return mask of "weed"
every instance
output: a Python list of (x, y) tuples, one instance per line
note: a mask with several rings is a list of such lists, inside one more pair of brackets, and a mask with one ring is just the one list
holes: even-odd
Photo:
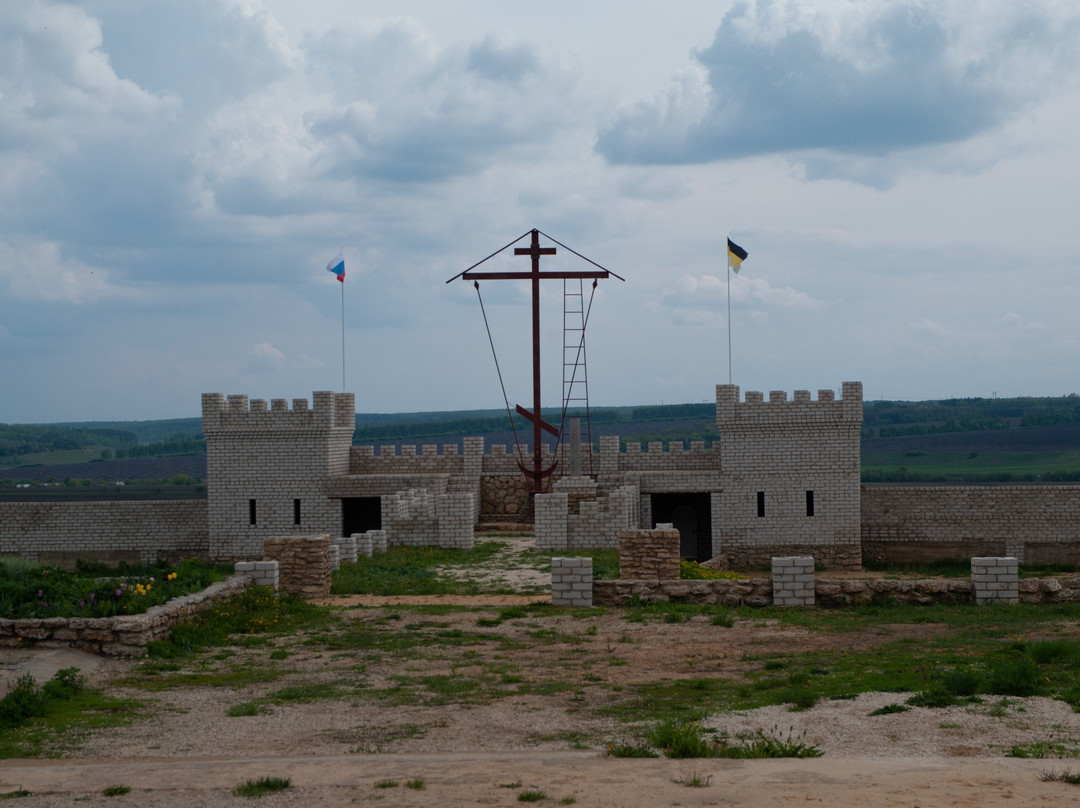
[(501, 784), (500, 783), (500, 787), (504, 788), (513, 789), (519, 789), (522, 785), (522, 780), (517, 780), (509, 783)]
[(107, 787), (101, 791), (102, 795), (107, 797), (120, 796), (130, 793), (132, 787), (124, 785), (116, 785), (114, 786)]
[(1040, 759), (1051, 758), (1080, 757), (1080, 749), (1049, 741), (1041, 741), (1030, 744), (1014, 744), (1006, 754), (1007, 757)]
[(20, 788), (13, 791), (1, 794), (0, 795), (0, 799), (10, 799), (33, 796), (31, 791)]
[(384, 780), (377, 781), (374, 785), (375, 788), (380, 789), (384, 789), (395, 788), (400, 784), (395, 780), (389, 779), (382, 779)]
[(957, 706), (965, 701), (946, 690), (939, 682), (929, 689), (919, 692), (906, 700), (906, 704), (917, 707), (938, 708)]
[(889, 704), (873, 710), (868, 713), (869, 716), (874, 716), (894, 714), (909, 711), (910, 707), (900, 704)]
[(609, 757), (622, 758), (655, 758), (659, 756), (653, 749), (648, 746), (640, 744), (634, 744), (620, 743), (607, 746), (607, 754)]
[(245, 702), (231, 706), (226, 710), (226, 715), (230, 717), (247, 717), (259, 715), (265, 713), (265, 707), (256, 702)]
[(415, 790), (422, 790), (426, 787), (423, 778), (416, 778), (405, 781), (405, 787)]
[(547, 799), (546, 793), (540, 790), (528, 790), (520, 792), (517, 796), (517, 800), (523, 802), (538, 802)]
[(712, 776), (708, 775), (703, 777), (695, 772), (688, 776), (682, 776), (671, 778), (671, 782), (689, 787), (707, 787), (711, 784)]
[(250, 780), (234, 789), (233, 794), (237, 796), (250, 797), (261, 797), (267, 794), (286, 790), (291, 788), (291, 778), (263, 777), (256, 780)]
[(1040, 773), (1040, 780), (1044, 782), (1061, 782), (1080, 785), (1080, 773), (1073, 773), (1067, 769), (1059, 772), (1055, 770), (1045, 770)]
[(576, 795), (567, 795), (560, 799), (559, 803), (563, 805), (572, 805), (576, 803)]

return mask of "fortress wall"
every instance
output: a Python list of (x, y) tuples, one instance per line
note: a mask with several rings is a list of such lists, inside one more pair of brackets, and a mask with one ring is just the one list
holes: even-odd
[(152, 563), (160, 557), (206, 557), (208, 550), (207, 501), (203, 500), (174, 501), (26, 503), (0, 503), (0, 554), (16, 555), (57, 563), (73, 562), (75, 558)]
[(1021, 563), (1080, 563), (1080, 485), (1042, 485), (942, 486), (865, 485), (861, 493), (861, 534), (864, 558), (899, 563), (913, 563), (945, 558), (965, 558), (988, 555), (1016, 557)]

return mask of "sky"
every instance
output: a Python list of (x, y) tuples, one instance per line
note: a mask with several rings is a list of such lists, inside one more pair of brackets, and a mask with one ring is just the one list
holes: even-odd
[[(198, 417), (202, 392), (293, 399), (321, 390), (354, 391), (358, 412), (457, 410), (531, 404), (530, 292), (521, 281), (445, 282), (536, 227), (558, 251), (540, 263), (548, 271), (592, 269), (578, 254), (618, 274), (587, 289), (586, 373), (592, 406), (706, 402), (729, 377), (744, 390), (839, 389), (843, 381), (862, 381), (867, 400), (1063, 394), (1080, 391), (1080, 137), (1080, 5), (1071, 0), (553, 0), (540, 5), (502, 0), (78, 0), (4, 0), (0, 5), (0, 423)], [(543, 405), (560, 405), (564, 294), (560, 280), (541, 283)], [(529, 261), (505, 250), (483, 268), (526, 271)], [(750, 253), (737, 275), (728, 271), (727, 237)], [(347, 264), (344, 285), (325, 269), (340, 248)]]

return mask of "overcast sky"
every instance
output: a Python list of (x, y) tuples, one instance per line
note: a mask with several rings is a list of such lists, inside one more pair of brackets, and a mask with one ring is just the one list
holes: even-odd
[[(1080, 5), (1072, 0), (705, 0), (391, 1), (320, 0), (1, 0), (0, 5), (0, 423), (197, 417), (203, 391), (287, 399), (342, 387), (342, 289), (344, 293), (345, 385), (364, 412), (498, 408), (504, 402), (476, 293), (466, 281), (443, 282), (534, 227), (626, 279), (599, 282), (587, 331), (588, 378), (593, 406), (707, 401), (728, 377), (727, 236), (750, 253), (730, 285), (734, 379), (745, 390), (839, 389), (842, 380), (862, 380), (866, 398), (914, 399), (1080, 393)], [(511, 282), (487, 282), (481, 288), (510, 403), (531, 404), (528, 289)], [(562, 284), (549, 280), (543, 291), (544, 406), (560, 404)], [(590, 268), (560, 247), (543, 268)], [(342, 247), (347, 264), (344, 288), (324, 266)], [(509, 256), (487, 266), (527, 270), (528, 259)]]

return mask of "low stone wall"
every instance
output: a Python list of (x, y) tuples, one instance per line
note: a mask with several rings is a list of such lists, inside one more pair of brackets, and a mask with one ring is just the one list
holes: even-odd
[(0, 619), (0, 647), (17, 648), (31, 647), (46, 648), (74, 647), (88, 652), (121, 657), (142, 656), (149, 641), (166, 638), (179, 621), (210, 606), (217, 600), (227, 599), (242, 593), (251, 583), (246, 576), (237, 575), (211, 585), (200, 592), (172, 599), (163, 605), (152, 607), (143, 614), (96, 618)]
[[(742, 606), (761, 607), (771, 605), (773, 601), (772, 580), (764, 577), (739, 580), (626, 580), (593, 582), (593, 601), (595, 606), (627, 606), (633, 598), (650, 601), (674, 601), (698, 604), (714, 604), (732, 607)], [(968, 579), (900, 580), (817, 579), (815, 583), (815, 605), (819, 608), (834, 608), (853, 605), (896, 602), (913, 605), (929, 605), (935, 603), (975, 603), (974, 584)], [(1024, 578), (1019, 580), (1019, 602), (1027, 604), (1080, 602), (1080, 578)]]

